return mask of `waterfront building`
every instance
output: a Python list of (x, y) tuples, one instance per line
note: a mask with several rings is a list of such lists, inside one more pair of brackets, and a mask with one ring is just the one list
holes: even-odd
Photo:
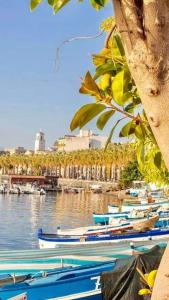
[(45, 150), (45, 134), (41, 131), (36, 134), (35, 145), (35, 153), (37, 154), (39, 152), (44, 152)]
[(5, 149), (5, 152), (11, 154), (9, 155), (20, 154), (25, 154), (26, 150), (24, 147), (19, 146), (16, 148), (11, 148)]
[(91, 130), (87, 130), (81, 129), (79, 133), (79, 135), (66, 135), (62, 138), (58, 139), (54, 144), (53, 149), (55, 149), (55, 151), (59, 151), (59, 152), (63, 151), (68, 152), (79, 150), (95, 149), (99, 149), (104, 148), (105, 145), (107, 140), (107, 137), (96, 134), (94, 134)]
[(32, 150), (27, 150), (25, 153), (25, 155), (29, 155), (27, 156), (32, 155), (34, 154), (34, 151)]

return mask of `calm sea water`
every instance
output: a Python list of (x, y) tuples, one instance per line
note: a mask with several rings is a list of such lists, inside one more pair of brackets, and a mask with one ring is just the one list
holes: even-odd
[(46, 196), (20, 195), (0, 195), (0, 249), (25, 249), (38, 247), (37, 236), (37, 232), (38, 228), (42, 228), (47, 232), (55, 232), (58, 225), (62, 228), (72, 228), (82, 226), (87, 226), (92, 224), (92, 212), (107, 212), (107, 205), (110, 203), (115, 203), (114, 197), (110, 195), (94, 194), (61, 194), (47, 194)]

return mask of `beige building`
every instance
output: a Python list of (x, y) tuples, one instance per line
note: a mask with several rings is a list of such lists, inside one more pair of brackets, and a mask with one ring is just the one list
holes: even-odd
[(79, 150), (83, 150), (100, 148), (104, 148), (105, 144), (107, 140), (107, 137), (102, 136), (95, 134), (93, 134), (91, 130), (80, 130), (80, 131), (79, 135), (65, 135), (64, 138), (61, 138), (56, 141), (53, 148), (56, 151), (62, 151), (69, 152)]
[(30, 154), (30, 156), (34, 154), (34, 151), (32, 150), (28, 150), (25, 152), (26, 153), (24, 154), (29, 156)]
[(16, 148), (5, 149), (5, 152), (9, 153), (10, 155), (17, 154), (25, 154), (26, 150), (24, 147), (20, 147), (20, 146)]

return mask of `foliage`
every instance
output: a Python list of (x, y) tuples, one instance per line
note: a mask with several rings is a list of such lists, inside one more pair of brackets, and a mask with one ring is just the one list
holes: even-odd
[(130, 161), (124, 168), (121, 173), (121, 176), (119, 184), (121, 188), (127, 188), (131, 187), (133, 180), (142, 180), (143, 178), (143, 177), (139, 170), (138, 163), (136, 160), (134, 161)]
[(154, 284), (157, 272), (157, 270), (153, 270), (148, 274), (143, 274), (140, 269), (137, 268), (137, 272), (138, 271), (140, 275), (142, 280), (146, 286), (146, 288), (141, 289), (138, 294), (141, 295), (151, 295), (152, 293), (152, 291)]
[(6, 172), (10, 171), (15, 174), (15, 169), (20, 166), (26, 173), (28, 169), (31, 169), (33, 174), (39, 174), (43, 173), (47, 170), (51, 170), (61, 166), (65, 167), (66, 166), (91, 166), (95, 165), (100, 166), (108, 166), (108, 167), (113, 165), (117, 167), (121, 167), (126, 165), (134, 156), (136, 159), (136, 154), (133, 145), (127, 144), (121, 145), (117, 145), (109, 146), (105, 153), (104, 150), (98, 149), (84, 150), (69, 152), (68, 153), (60, 152), (44, 154), (32, 155), (10, 155), (12, 156), (6, 155), (0, 156), (0, 168), (4, 168)]
[[(47, 0), (47, 2), (52, 8), (54, 13), (56, 13), (67, 4), (71, 1), (69, 0)], [(108, 0), (90, 0), (90, 4), (92, 5), (94, 9), (99, 10), (103, 7), (108, 3)], [(32, 12), (38, 5), (39, 5), (44, 1), (42, 0), (30, 0), (30, 8)], [(79, 0), (80, 3), (83, 0)]]
[(155, 141), (156, 140), (152, 140), (147, 137), (144, 141), (138, 141), (137, 154), (137, 158), (139, 165), (140, 172), (142, 173), (145, 181), (150, 182), (154, 182), (158, 185), (169, 185), (169, 173), (165, 166), (165, 165), (158, 147)]

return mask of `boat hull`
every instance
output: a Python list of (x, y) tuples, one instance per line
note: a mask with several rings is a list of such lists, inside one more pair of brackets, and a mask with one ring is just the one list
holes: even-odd
[(102, 244), (113, 244), (120, 243), (124, 241), (132, 242), (136, 242), (149, 241), (154, 240), (159, 241), (162, 239), (169, 240), (169, 229), (154, 229), (149, 231), (138, 233), (137, 232), (126, 234), (114, 235), (110, 235), (90, 236), (81, 238), (75, 237), (67, 237), (69, 238), (61, 237), (51, 237), (51, 235), (45, 234), (41, 232), (38, 233), (39, 245), (41, 249), (44, 248), (57, 248), (67, 246), (75, 246), (75, 247), (79, 245), (84, 246)]
[[(89, 292), (80, 293), (67, 296), (63, 297), (48, 299), (49, 300), (56, 300), (54, 299), (61, 300), (102, 300), (102, 296), (101, 291), (99, 288), (98, 290), (94, 290)], [(15, 297), (13, 297), (7, 300), (24, 300), (28, 299), (26, 293), (19, 295)]]
[(9, 299), (18, 295), (26, 293), (27, 299), (32, 300), (61, 299), (80, 299), (100, 300), (101, 294), (97, 291), (100, 287), (100, 274), (105, 271), (113, 270), (116, 262), (112, 262), (108, 263), (95, 265), (92, 267), (79, 268), (75, 270), (64, 271), (54, 275), (50, 275), (46, 277), (36, 278), (33, 280), (31, 279), (19, 284), (13, 284), (0, 288), (0, 299), (5, 300)]
[[(169, 201), (160, 201), (158, 202), (153, 203), (139, 204), (123, 204), (121, 208), (121, 211), (124, 212), (130, 212), (134, 210), (138, 210), (141, 211), (153, 208), (159, 208), (157, 207), (162, 206), (164, 208), (168, 208), (169, 206)], [(108, 212), (111, 213), (118, 213), (119, 211), (119, 207), (117, 206), (113, 206), (109, 205), (108, 208)]]
[[(108, 213), (110, 214), (93, 214), (93, 218), (94, 224), (101, 224), (103, 227), (106, 223), (106, 225), (109, 225), (109, 221), (113, 218), (123, 218), (127, 220), (126, 221), (130, 222), (134, 220), (140, 220), (143, 218), (132, 218), (128, 217), (128, 214), (124, 213), (119, 214), (119, 216), (117, 217), (112, 213)], [(159, 220), (155, 223), (155, 227), (157, 228), (160, 227), (164, 227), (169, 226), (169, 213), (165, 214), (159, 214)]]

